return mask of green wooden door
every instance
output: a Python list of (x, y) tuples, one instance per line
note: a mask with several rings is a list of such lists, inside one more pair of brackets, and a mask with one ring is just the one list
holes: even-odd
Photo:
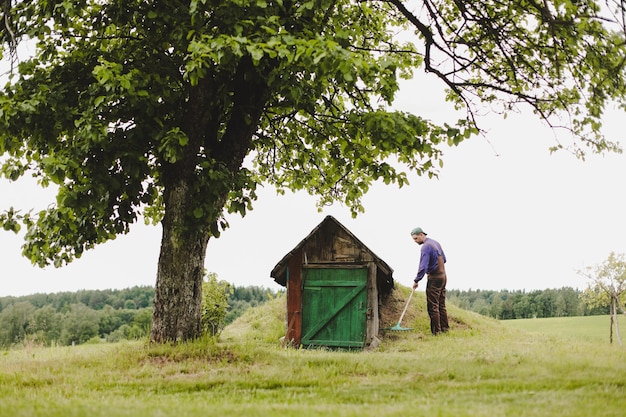
[(355, 348), (364, 346), (366, 334), (367, 295), (366, 288), (368, 267), (348, 268), (305, 268), (303, 270), (304, 285), (302, 303), (302, 334), (301, 343), (306, 346), (321, 346)]

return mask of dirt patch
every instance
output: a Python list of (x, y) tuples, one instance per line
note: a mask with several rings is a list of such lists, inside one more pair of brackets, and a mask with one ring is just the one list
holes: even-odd
[(469, 324), (465, 322), (458, 318), (448, 315), (448, 319), (450, 327), (453, 328), (463, 330), (467, 330), (472, 328)]
[[(382, 298), (379, 310), (380, 328), (387, 328), (397, 324), (409, 298), (411, 290), (408, 288), (395, 286), (391, 293)], [(406, 327), (406, 323), (410, 323), (423, 314), (424, 313), (419, 311), (420, 307), (417, 305), (418, 293), (415, 293), (413, 296), (402, 321), (402, 325)]]
[[(391, 327), (397, 324), (404, 309), (411, 292), (411, 288), (396, 285), (392, 291), (381, 299), (379, 307), (380, 330), (379, 335), (388, 338), (393, 337), (393, 333), (398, 333), (396, 332), (382, 330)], [(425, 292), (421, 291), (416, 291), (413, 295), (401, 323), (401, 327), (417, 327), (425, 331), (429, 331), (429, 319), (426, 306)], [(448, 319), (450, 327), (454, 329), (466, 330), (473, 327), (469, 324), (455, 314), (455, 307), (448, 304)]]

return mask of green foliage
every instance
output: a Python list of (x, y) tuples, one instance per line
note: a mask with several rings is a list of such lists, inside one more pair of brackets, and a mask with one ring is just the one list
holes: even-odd
[(90, 309), (83, 304), (74, 304), (70, 306), (70, 310), (66, 315), (64, 319), (64, 327), (61, 336), (61, 344), (68, 345), (79, 344), (84, 343), (98, 335), (98, 325), (99, 319), (98, 315), (94, 310)]
[(137, 308), (144, 308), (152, 306), (154, 295), (154, 288), (149, 286), (136, 286), (131, 288), (121, 289), (93, 290), (82, 290), (74, 292), (44, 293), (40, 293), (17, 297), (0, 297), (0, 312), (3, 306), (8, 306), (17, 301), (24, 301), (28, 302), (38, 309), (48, 305), (52, 306), (56, 312), (67, 312), (70, 304), (81, 303), (95, 310), (100, 310), (108, 306), (114, 309), (122, 309), (127, 301), (133, 301)]
[(586, 304), (591, 307), (595, 307), (599, 305), (608, 305), (615, 301), (615, 307), (619, 307), (622, 311), (626, 311), (626, 255), (611, 252), (606, 260), (600, 264), (588, 267), (578, 273), (589, 280), (588, 285), (583, 294), (583, 298)]
[(9, 345), (16, 343), (20, 343), (25, 340), (30, 330), (30, 323), (29, 319), (35, 309), (30, 303), (24, 302), (18, 302), (3, 309), (2, 314), (0, 314), (0, 344)]
[[(254, 189), (259, 181), (275, 182), (280, 188), (304, 189), (320, 195), (320, 205), (339, 199), (361, 212), (360, 198), (374, 180), (405, 185), (408, 177), (384, 160), (394, 155), (420, 173), (436, 174), (431, 158), (439, 159), (438, 144), (463, 135), (459, 129), (440, 129), (419, 117), (387, 111), (374, 102), (390, 103), (398, 87), (397, 74), (406, 74), (423, 60), (412, 45), (395, 42), (387, 28), (401, 24), (393, 10), (383, 3), (375, 7), (350, 1), (282, 2), (230, 1), (221, 3), (193, 2), (189, 5), (165, 3), (80, 2), (52, 8), (47, 2), (22, 3), (11, 11), (16, 39), (27, 37), (37, 39), (36, 55), (20, 63), (18, 75), (0, 96), (0, 152), (8, 155), (1, 172), (12, 179), (31, 171), (45, 185), (52, 183), (59, 188), (56, 204), (41, 212), (5, 214), (0, 220), (4, 228), (15, 231), (21, 222), (27, 228), (25, 254), (33, 263), (63, 265), (96, 245), (127, 231), (141, 212), (155, 222), (162, 219), (165, 204), (161, 194), (183, 182), (189, 195), (184, 215), (188, 230), (208, 227), (214, 237), (228, 224), (220, 218), (224, 210), (245, 214), (255, 197)], [(255, 170), (242, 169), (242, 162), (250, 152), (258, 156)]]
[(46, 305), (43, 307), (35, 310), (30, 321), (30, 337), (32, 342), (42, 345), (48, 345), (55, 341), (61, 341), (61, 336), (63, 332), (64, 322), (64, 318), (63, 314), (56, 312), (51, 305)]
[[(41, 293), (18, 297), (0, 297), (0, 348), (32, 344), (45, 346), (73, 344), (80, 344), (92, 339), (104, 340), (112, 342), (145, 338), (150, 332), (152, 321), (152, 304), (154, 296), (154, 288), (146, 286), (112, 290), (85, 290), (47, 294)], [(249, 286), (245, 287), (233, 286), (223, 281), (218, 281), (214, 273), (207, 274), (206, 292), (207, 310), (207, 332), (211, 335), (219, 334), (225, 325), (229, 324), (249, 310), (276, 298), (276, 293), (260, 286)]]
[[(47, 346), (81, 344), (94, 339), (112, 341), (124, 339), (139, 339), (147, 336), (150, 330), (154, 292), (153, 287), (134, 287), (122, 290), (83, 290), (71, 293), (67, 292), (51, 294), (36, 294), (20, 297), (0, 297), (0, 347), (22, 346), (28, 344), (33, 344)], [(133, 309), (124, 309), (129, 302), (133, 304)]]
[(487, 290), (448, 290), (447, 294), (450, 301), (462, 308), (476, 312), (482, 315), (504, 320), (512, 319), (561, 317), (608, 314), (608, 303), (591, 306), (585, 303), (582, 292), (569, 287), (558, 289), (535, 290), (528, 292), (522, 290), (514, 291), (503, 290), (499, 291)]
[[(542, 2), (508, 1), (465, 2), (432, 0), (423, 1), (425, 6), (414, 13), (405, 8), (400, 0), (391, 0), (424, 39), (426, 69), (434, 74), (449, 87), (448, 99), (471, 111), (480, 102), (496, 108), (505, 115), (520, 108), (519, 103), (527, 104), (552, 127), (565, 129), (576, 138), (571, 148), (582, 157), (589, 148), (593, 152), (609, 149), (618, 150), (618, 145), (604, 140), (601, 133), (603, 109), (614, 101), (624, 106), (626, 84), (624, 55), (626, 27), (624, 3), (615, 1), (546, 1)], [(560, 142), (554, 149), (564, 148)]]
[(622, 340), (619, 325), (618, 310), (626, 315), (626, 255), (611, 252), (609, 256), (602, 264), (594, 266), (588, 267), (583, 271), (579, 271), (580, 274), (587, 277), (590, 281), (583, 295), (585, 300), (588, 305), (595, 306), (605, 303), (610, 304), (610, 317), (611, 343), (613, 340), (613, 329), (615, 329), (618, 342), (622, 346)]
[(213, 273), (207, 273), (202, 286), (202, 310), (201, 323), (203, 332), (212, 336), (217, 336), (221, 332), (225, 325), (226, 321), (226, 315), (229, 307), (228, 300), (232, 291), (231, 286), (228, 282), (222, 280), (218, 281), (217, 274)]

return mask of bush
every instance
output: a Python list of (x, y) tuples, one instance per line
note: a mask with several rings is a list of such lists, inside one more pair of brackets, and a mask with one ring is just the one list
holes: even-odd
[(228, 300), (232, 290), (231, 285), (225, 281), (218, 281), (216, 273), (208, 273), (205, 278), (202, 289), (202, 312), (201, 323), (203, 332), (212, 336), (218, 335), (223, 329), (225, 325), (225, 320), (229, 307)]

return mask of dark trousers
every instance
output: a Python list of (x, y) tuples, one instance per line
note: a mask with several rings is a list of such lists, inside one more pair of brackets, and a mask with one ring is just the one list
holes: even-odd
[(430, 319), (431, 331), (433, 335), (448, 331), (449, 327), (446, 306), (446, 282), (447, 280), (444, 273), (443, 278), (432, 276), (428, 277), (426, 292), (427, 302), (427, 309)]

